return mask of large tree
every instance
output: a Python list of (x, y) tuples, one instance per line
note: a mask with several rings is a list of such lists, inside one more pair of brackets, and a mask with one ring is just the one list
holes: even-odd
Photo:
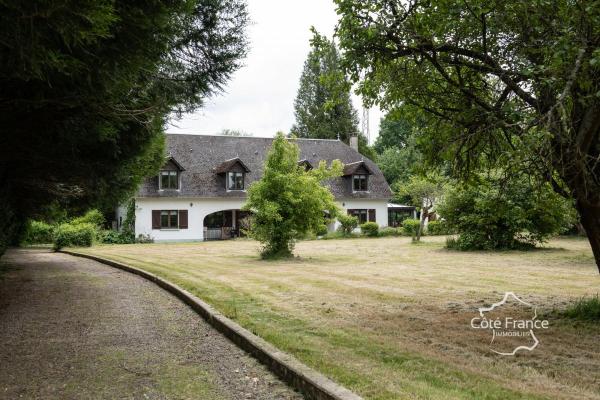
[(131, 192), (144, 176), (153, 171), (163, 162), (163, 127), (170, 114), (190, 111), (201, 105), (203, 99), (217, 92), (237, 67), (246, 51), (244, 31), (248, 18), (243, 0), (201, 0), (147, 1), (111, 0), (81, 1), (69, 0), (27, 1), (7, 0), (0, 3), (0, 148), (0, 247), (8, 240), (13, 240), (26, 217), (35, 216), (57, 201), (70, 208), (112, 205)]
[(291, 133), (300, 138), (340, 139), (348, 144), (350, 136), (359, 136), (359, 147), (362, 153), (368, 153), (366, 138), (359, 133), (358, 127), (359, 121), (357, 112), (353, 107), (350, 94), (351, 85), (345, 74), (341, 64), (339, 51), (335, 43), (319, 33), (312, 27), (313, 36), (311, 40), (311, 49), (305, 62), (296, 99), (294, 103), (294, 110), (296, 121), (291, 129)]
[(338, 34), (346, 68), (364, 96), (390, 108), (405, 104), (426, 119), (430, 158), (453, 160), (458, 172), (470, 172), (480, 167), (501, 164), (545, 178), (557, 193), (574, 200), (600, 270), (600, 1), (536, 0), (442, 0), (434, 2), (415, 0), (336, 0), (339, 17)]

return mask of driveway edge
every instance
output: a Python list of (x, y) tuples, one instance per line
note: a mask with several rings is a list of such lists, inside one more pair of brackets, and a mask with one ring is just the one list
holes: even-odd
[(299, 391), (307, 398), (313, 400), (363, 400), (360, 396), (341, 386), (299, 361), (291, 355), (281, 351), (264, 340), (245, 329), (220, 313), (211, 306), (184, 289), (156, 275), (128, 265), (91, 255), (64, 250), (60, 250), (61, 253), (93, 260), (140, 276), (156, 284), (177, 297), (189, 306), (212, 326), (253, 357), (262, 363), (283, 380)]

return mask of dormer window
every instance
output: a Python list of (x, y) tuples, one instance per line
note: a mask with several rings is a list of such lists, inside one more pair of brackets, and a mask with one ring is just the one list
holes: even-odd
[(176, 190), (179, 189), (179, 175), (178, 171), (170, 170), (164, 170), (160, 171), (159, 180), (159, 189), (163, 190), (168, 189)]
[(219, 175), (224, 176), (225, 184), (226, 191), (241, 191), (245, 190), (245, 175), (250, 172), (247, 166), (238, 158), (234, 158), (225, 161), (215, 168), (215, 172)]
[(360, 191), (367, 191), (368, 189), (368, 175), (364, 174), (356, 174), (354, 175), (353, 176), (353, 191), (357, 192)]
[(244, 175), (246, 175), (242, 172), (228, 172), (227, 175), (227, 189), (231, 191), (238, 190), (244, 190)]

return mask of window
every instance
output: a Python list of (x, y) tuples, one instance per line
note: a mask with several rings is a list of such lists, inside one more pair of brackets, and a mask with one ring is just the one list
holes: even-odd
[(368, 176), (363, 174), (359, 175), (353, 175), (353, 191), (367, 191), (368, 185)]
[(161, 210), (160, 229), (176, 229), (179, 227), (178, 220), (178, 210)]
[(348, 209), (348, 214), (357, 218), (360, 225), (368, 221), (368, 210), (366, 209)]
[(227, 179), (227, 189), (230, 190), (244, 190), (244, 173), (242, 172), (228, 172)]
[(160, 181), (159, 184), (159, 189), (178, 189), (179, 185), (178, 172), (176, 171), (161, 171), (159, 177)]

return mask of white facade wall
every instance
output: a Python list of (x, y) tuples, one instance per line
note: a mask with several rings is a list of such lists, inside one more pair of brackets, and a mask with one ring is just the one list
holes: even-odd
[[(168, 241), (200, 241), (204, 240), (204, 233), (203, 226), (204, 218), (209, 214), (219, 211), (235, 209), (240, 209), (245, 202), (245, 199), (211, 199), (189, 198), (136, 198), (136, 215), (135, 230), (136, 236), (142, 234), (151, 236), (154, 240), (159, 242)], [(152, 229), (152, 210), (188, 210), (188, 229)]]
[[(375, 199), (342, 199), (338, 200), (338, 204), (345, 210), (352, 209), (376, 209), (376, 215), (375, 215), (377, 224), (381, 227), (386, 227), (388, 224), (388, 219), (387, 200)], [(339, 223), (336, 221), (334, 228), (335, 229), (339, 228)]]
[[(156, 242), (175, 241), (204, 241), (204, 228), (203, 223), (206, 216), (215, 212), (234, 209), (239, 211), (245, 202), (245, 199), (213, 199), (191, 198), (136, 198), (136, 211), (135, 232), (136, 236), (141, 234), (150, 235)], [(188, 229), (152, 229), (152, 210), (188, 210)], [(376, 221), (380, 227), (385, 227), (388, 223), (387, 201), (371, 199), (347, 199), (338, 201), (339, 206), (345, 210), (350, 209), (376, 209)], [(339, 224), (337, 220), (329, 230), (334, 230), (338, 228)]]

